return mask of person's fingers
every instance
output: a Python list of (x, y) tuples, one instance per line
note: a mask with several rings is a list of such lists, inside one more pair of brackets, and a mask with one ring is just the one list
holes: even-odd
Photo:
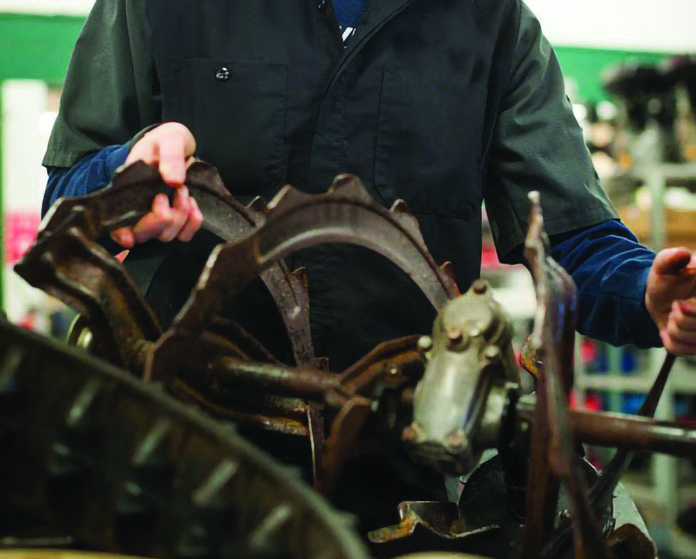
[(135, 240), (132, 228), (128, 227), (124, 227), (115, 230), (111, 232), (111, 237), (115, 242), (128, 249), (132, 248), (135, 243)]
[(150, 166), (154, 166), (157, 164), (159, 155), (156, 142), (146, 137), (136, 143), (130, 151), (124, 165), (127, 166), (137, 161), (141, 160)]
[(692, 299), (684, 300), (677, 303), (678, 309), (680, 313), (687, 317), (696, 319), (696, 299)]
[(187, 220), (180, 232), (179, 231), (178, 239), (184, 242), (189, 242), (200, 228), (203, 222), (203, 216), (195, 199), (191, 196), (190, 201), (190, 209)]
[(676, 275), (691, 263), (691, 252), (686, 248), (678, 248), (666, 249), (659, 252), (656, 257), (653, 266), (655, 273), (659, 275)]
[(172, 186), (178, 187), (182, 186), (185, 180), (187, 155), (185, 152), (185, 138), (180, 134), (172, 134), (168, 135), (163, 135), (158, 144), (159, 154), (159, 170), (164, 182)]
[(694, 310), (692, 300), (686, 301), (674, 302), (672, 306), (672, 311), (670, 314), (669, 320), (674, 323), (675, 327), (682, 331), (696, 332), (696, 310)]
[(171, 214), (171, 220), (165, 229), (158, 235), (158, 239), (163, 242), (168, 242), (177, 237), (187, 221), (190, 212), (191, 200), (187, 187), (180, 187), (175, 190)]
[(680, 341), (673, 339), (667, 332), (665, 328), (660, 334), (661, 339), (666, 350), (675, 355), (696, 355), (696, 345)]
[(156, 237), (162, 233), (170, 224), (173, 218), (172, 210), (169, 205), (169, 201), (166, 195), (162, 194), (158, 194), (153, 201), (152, 211), (141, 219), (133, 228), (135, 242), (144, 242)]
[(680, 329), (673, 320), (669, 320), (665, 329), (667, 334), (672, 341), (688, 345), (692, 345), (696, 351), (696, 332)]

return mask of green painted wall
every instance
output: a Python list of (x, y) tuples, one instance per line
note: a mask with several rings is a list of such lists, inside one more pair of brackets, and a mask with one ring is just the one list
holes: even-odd
[(609, 99), (608, 95), (602, 90), (602, 74), (608, 68), (624, 63), (644, 63), (656, 65), (670, 57), (672, 55), (658, 53), (569, 47), (556, 47), (556, 52), (565, 76), (577, 82), (580, 100), (588, 102), (596, 102)]
[(0, 14), (0, 81), (10, 79), (35, 79), (44, 80), (52, 84), (60, 84), (64, 79), (72, 49), (84, 22), (83, 17), (26, 15), (18, 14)]
[[(84, 22), (82, 17), (28, 15), (16, 14), (0, 14), (0, 82), (10, 79), (28, 79), (43, 80), (52, 85), (60, 85), (64, 80), (72, 49)], [(0, 263), (4, 261), (4, 227), (0, 226)], [(3, 293), (2, 266), (0, 266), (0, 304), (4, 300)], [(0, 224), (3, 213), (2, 202), (2, 186), (0, 178)], [(0, 105), (0, 137), (2, 137), (2, 109)], [(2, 154), (0, 149), (0, 177), (2, 176)]]

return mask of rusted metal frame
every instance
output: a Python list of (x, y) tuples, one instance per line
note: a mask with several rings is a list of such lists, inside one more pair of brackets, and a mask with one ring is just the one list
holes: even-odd
[(88, 320), (98, 343), (103, 357), (117, 364), (123, 364), (133, 373), (142, 374), (148, 344), (159, 338), (161, 331), (157, 320), (135, 285), (126, 273), (106, 251), (86, 237), (81, 229), (74, 225), (74, 221), (84, 221), (84, 212), (78, 209), (73, 212), (74, 220), (69, 220), (43, 234), (16, 266), (17, 273), (33, 286), (41, 289), (72, 307)]
[[(158, 172), (141, 162), (137, 162), (117, 174), (109, 188), (79, 199), (62, 199), (51, 209), (42, 226), (38, 237), (39, 241), (65, 228), (65, 224), (71, 223), (80, 228), (87, 239), (95, 241), (103, 237), (116, 228), (134, 224), (151, 209), (152, 200), (159, 194), (173, 195), (174, 190), (163, 182)], [(204, 217), (203, 227), (224, 241), (229, 242), (245, 236), (264, 222), (263, 211), (266, 205), (256, 200), (247, 208), (233, 199), (223, 185), (215, 168), (205, 163), (197, 162), (188, 169), (186, 183), (199, 205)], [(313, 351), (309, 321), (306, 277), (303, 270), (290, 273), (284, 263), (278, 261), (260, 274), (276, 303), (286, 326), (297, 364), (313, 366), (317, 363)]]
[[(329, 194), (318, 196), (304, 195), (287, 186), (273, 202), (264, 226), (246, 239), (214, 249), (201, 279), (171, 328), (160, 340), (152, 355), (147, 374), (149, 378), (170, 380), (177, 375), (171, 367), (171, 352), (182, 338), (203, 329), (218, 312), (224, 302), (238, 293), (255, 277), (267, 269), (277, 260), (299, 249), (326, 242), (349, 242), (372, 249), (390, 259), (405, 271), (421, 288), (437, 309), (449, 299), (457, 295), (457, 289), (450, 275), (437, 266), (427, 251), (416, 221), (400, 202), (390, 211), (383, 209), (372, 200), (357, 179), (347, 176), (336, 180)], [(313, 441), (314, 447), (322, 446), (324, 441)]]
[(355, 447), (361, 432), (367, 421), (371, 411), (370, 400), (359, 396), (354, 396), (343, 405), (331, 425), (330, 435), (325, 445), (323, 460), (315, 478), (315, 487), (323, 495), (331, 494), (342, 472), (344, 464), (351, 456), (355, 455)]
[(278, 260), (301, 249), (320, 244), (335, 242), (355, 244), (375, 251), (389, 259), (409, 275), (438, 310), (457, 293), (456, 285), (448, 274), (438, 267), (426, 249), (415, 218), (405, 210), (403, 203), (396, 203), (390, 212), (374, 202), (356, 177), (344, 176), (336, 179), (329, 193), (322, 195), (308, 195), (286, 186), (269, 206), (265, 225), (241, 241), (217, 247), (212, 253), (201, 279), (171, 329), (180, 332), (191, 331), (201, 327), (217, 313), (224, 302), (240, 292), (251, 280)]
[[(620, 478), (628, 467), (634, 455), (631, 451), (624, 449), (619, 449), (609, 463), (603, 470), (602, 476), (592, 489), (590, 498), (597, 508), (611, 498)], [(636, 415), (646, 417), (654, 417), (658, 405), (676, 358), (673, 354), (668, 353), (656, 379), (640, 409)]]
[(245, 557), (257, 557), (271, 545), (290, 558), (363, 559), (369, 555), (345, 521), (289, 469), (281, 466), (234, 434), (233, 430), (198, 413), (161, 392), (88, 355), (2, 322), (0, 326), (0, 425), (9, 431), (0, 460), (0, 494), (5, 502), (27, 507), (87, 545), (111, 552), (169, 558), (188, 556), (192, 550), (215, 558), (231, 548)]
[(423, 353), (418, 347), (419, 334), (399, 339), (381, 343), (360, 360), (338, 376), (342, 387), (352, 393), (369, 396), (369, 389), (378, 381), (386, 376), (391, 379), (398, 381), (403, 373), (412, 367), (423, 364)]
[[(575, 287), (566, 273), (547, 256), (539, 193), (530, 193), (530, 224), (525, 246), (525, 254), (533, 270), (538, 299), (534, 330), (531, 337), (536, 349), (542, 353), (542, 371), (537, 394), (537, 411), (532, 436), (532, 459), (528, 489), (526, 532), (523, 544), (523, 557), (537, 557), (551, 533), (556, 512), (558, 491), (556, 483), (535, 483), (534, 478), (554, 474), (562, 480), (570, 497), (576, 559), (587, 557), (600, 559), (610, 557), (589, 503), (585, 481), (577, 465), (577, 458), (568, 416), (568, 392), (572, 378), (568, 369), (573, 363), (572, 355), (575, 307)], [(539, 438), (545, 435), (550, 437), (545, 441)], [(543, 445), (546, 449), (546, 454), (540, 450)], [(573, 331), (567, 326), (570, 321)]]
[(211, 370), (206, 375), (208, 385), (219, 390), (225, 387), (243, 390), (258, 391), (262, 393), (296, 397), (323, 403), (325, 394), (330, 390), (341, 388), (339, 378), (335, 375), (321, 371), (302, 368), (292, 368), (279, 364), (275, 364), (252, 362), (226, 357), (220, 357), (213, 362)]
[[(628, 449), (620, 448), (609, 463), (603, 470), (601, 476), (591, 489), (589, 495), (590, 501), (595, 510), (599, 510), (607, 504), (613, 496), (614, 491), (621, 477), (628, 467), (635, 453)], [(658, 404), (665, 387), (676, 358), (673, 354), (667, 353), (657, 377), (637, 415), (649, 418), (654, 416)], [(558, 527), (541, 555), (541, 559), (554, 559), (568, 547), (571, 536), (571, 527), (565, 524)]]
[[(640, 417), (619, 414), (581, 410), (570, 410), (569, 418), (573, 435), (577, 441), (595, 446), (606, 447), (619, 447), (625, 450), (656, 452), (687, 458), (696, 455), (696, 428), (667, 422), (662, 422)], [(532, 424), (535, 405), (528, 402), (518, 402), (516, 409), (517, 420)]]
[(170, 392), (179, 400), (205, 412), (209, 416), (214, 418), (232, 422), (247, 427), (302, 437), (310, 437), (310, 431), (307, 421), (307, 415), (309, 411), (309, 405), (302, 400), (295, 398), (286, 398), (275, 396), (263, 396), (252, 393), (239, 393), (236, 399), (229, 398), (218, 402), (203, 394), (177, 378), (169, 387)]
[(549, 408), (549, 383), (545, 379), (553, 373), (546, 374), (546, 365), (550, 362), (552, 346), (545, 345), (547, 335), (546, 330), (548, 307), (548, 290), (547, 271), (545, 267), (545, 250), (543, 244), (543, 221), (538, 201), (531, 201), (530, 221), (525, 244), (525, 255), (531, 267), (536, 286), (537, 304), (533, 331), (525, 344), (531, 351), (523, 350), (524, 355), (535, 355), (533, 361), (538, 368), (536, 398), (530, 445), (530, 461), (525, 510), (525, 530), (521, 553), (522, 559), (535, 559), (542, 548), (543, 544), (552, 532), (557, 512), (560, 481), (554, 474), (551, 462), (551, 445), (558, 440), (552, 438)]

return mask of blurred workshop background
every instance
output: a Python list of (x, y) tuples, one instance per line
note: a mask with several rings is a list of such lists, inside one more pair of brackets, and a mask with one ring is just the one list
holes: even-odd
[[(554, 46), (566, 76), (568, 96), (573, 103), (604, 185), (625, 221), (645, 243), (656, 249), (676, 245), (696, 246), (696, 32), (696, 0), (527, 0)], [(0, 271), (0, 301), (12, 321), (41, 332), (63, 337), (73, 317), (62, 305), (31, 289), (11, 271), (13, 265), (35, 238), (46, 175), (41, 160), (56, 113), (70, 53), (94, 0), (0, 0), (0, 249), (3, 265)], [(696, 557), (696, 469), (691, 462), (662, 456), (638, 456), (625, 482), (660, 546), (661, 557)], [(614, 348), (580, 337), (578, 343), (575, 406), (632, 413), (637, 410), (662, 358), (660, 351), (639, 351), (632, 347)], [(528, 332), (535, 303), (530, 278), (525, 270), (499, 265), (489, 232), (485, 237), (483, 275), (495, 285), (497, 295), (515, 321), (519, 340)], [(658, 414), (661, 418), (696, 423), (696, 362), (680, 359)], [(591, 460), (600, 466), (607, 461), (607, 452), (589, 449)]]

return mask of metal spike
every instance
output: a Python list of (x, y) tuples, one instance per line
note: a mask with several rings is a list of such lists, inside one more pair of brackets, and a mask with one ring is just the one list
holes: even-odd
[(137, 519), (141, 521), (154, 517), (157, 511), (157, 507), (151, 498), (145, 493), (140, 485), (134, 482), (130, 481), (124, 484), (123, 490), (116, 503), (115, 508), (116, 514), (123, 519)]
[(85, 480), (89, 470), (88, 465), (82, 460), (78, 458), (70, 447), (63, 443), (53, 443), (46, 465), (48, 477), (55, 481), (66, 482), (75, 482)]
[(195, 507), (199, 509), (203, 509), (218, 508), (225, 499), (220, 499), (221, 495), (225, 488), (232, 480), (239, 470), (240, 466), (238, 462), (230, 460), (225, 460), (219, 464), (200, 487), (193, 493), (192, 500)]
[(133, 455), (131, 462), (135, 468), (148, 470), (161, 468), (165, 464), (169, 463), (167, 440), (171, 427), (167, 420), (159, 419), (150, 430), (136, 449)]
[(100, 427), (96, 421), (99, 408), (99, 397), (101, 390), (101, 383), (96, 379), (90, 379), (80, 392), (69, 411), (65, 421), (65, 425), (71, 435), (76, 434), (92, 434)]
[(267, 544), (270, 539), (289, 522), (292, 516), (292, 508), (286, 504), (282, 504), (275, 507), (263, 520), (260, 525), (255, 528), (249, 538), (249, 546), (252, 550), (257, 549)]
[(185, 531), (178, 544), (174, 552), (174, 559), (217, 559), (223, 556), (216, 550), (209, 540), (207, 532), (199, 526), (193, 526)]

